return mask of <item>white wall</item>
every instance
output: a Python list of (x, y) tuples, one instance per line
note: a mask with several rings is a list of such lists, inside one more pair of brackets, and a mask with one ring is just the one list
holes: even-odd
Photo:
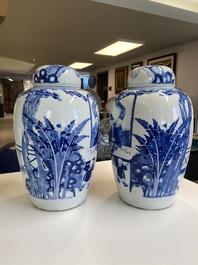
[(108, 71), (108, 87), (112, 87), (112, 91), (108, 90), (108, 99), (115, 96), (115, 68), (128, 65), (130, 72), (131, 64), (136, 62), (143, 61), (143, 65), (147, 65), (147, 60), (153, 58), (157, 57), (162, 56), (176, 52), (177, 53), (176, 72), (176, 86), (180, 88), (188, 94), (192, 101), (194, 109), (194, 113), (195, 117), (198, 117), (198, 110), (197, 106), (198, 100), (198, 40), (193, 42), (185, 44), (178, 45), (173, 47), (140, 57), (120, 63), (121, 64), (112, 65), (111, 67), (98, 69), (98, 70), (91, 73), (91, 75), (95, 75), (97, 78), (97, 73), (100, 73), (104, 71)]
[(198, 41), (192, 43), (186, 44), (183, 47), (183, 52), (179, 53), (178, 55), (177, 64), (176, 79), (176, 83), (178, 87), (179, 87), (188, 94), (192, 101), (194, 109), (194, 113), (195, 117), (198, 117), (198, 87)]

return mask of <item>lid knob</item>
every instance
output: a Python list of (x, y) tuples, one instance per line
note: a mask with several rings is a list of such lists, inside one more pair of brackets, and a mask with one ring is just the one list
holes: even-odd
[(62, 65), (43, 65), (36, 69), (35, 73), (33, 76), (33, 82), (34, 86), (61, 86), (73, 88), (81, 88), (81, 81), (79, 73), (74, 69), (70, 67)]
[(174, 87), (175, 85), (175, 77), (174, 73), (171, 68), (170, 68), (166, 66), (152, 65), (148, 65), (150, 66), (141, 66), (134, 69), (130, 72), (128, 79), (128, 88), (145, 87)]

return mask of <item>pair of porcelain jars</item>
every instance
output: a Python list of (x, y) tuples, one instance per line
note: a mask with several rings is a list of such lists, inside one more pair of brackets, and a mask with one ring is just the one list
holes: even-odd
[[(22, 173), (33, 204), (39, 208), (53, 211), (70, 209), (80, 204), (85, 200), (96, 159), (99, 127), (99, 117), (97, 104), (92, 95), (85, 90), (80, 89), (81, 81), (79, 75), (75, 70), (65, 66), (55, 65), (47, 65), (37, 69), (34, 76), (34, 87), (21, 93), (16, 101), (14, 115), (14, 131), (18, 157)], [(145, 66), (134, 69), (130, 74), (128, 80), (128, 89), (120, 93), (111, 104), (110, 113), (110, 139), (113, 170), (121, 199), (133, 206), (146, 209), (159, 209), (169, 207), (174, 201), (180, 184), (180, 180), (184, 176), (190, 152), (192, 139), (193, 117), (192, 105), (188, 96), (180, 90), (175, 88), (175, 77), (173, 72), (170, 68), (162, 66)]]

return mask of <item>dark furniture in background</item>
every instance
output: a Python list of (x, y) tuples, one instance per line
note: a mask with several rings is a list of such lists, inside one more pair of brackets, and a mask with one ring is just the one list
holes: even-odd
[(20, 169), (18, 161), (15, 147), (15, 143), (13, 142), (11, 143), (10, 143), (1, 148), (0, 149), (0, 174), (15, 172), (20, 171)]
[(184, 177), (187, 179), (191, 180), (192, 181), (198, 181), (198, 140), (193, 140), (191, 154), (190, 152), (190, 157), (188, 163), (185, 175)]

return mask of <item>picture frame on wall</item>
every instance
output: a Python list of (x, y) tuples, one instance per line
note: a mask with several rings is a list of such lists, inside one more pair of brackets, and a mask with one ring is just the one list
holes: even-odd
[(128, 66), (125, 66), (117, 68), (115, 70), (115, 93), (117, 94), (122, 91), (126, 89), (127, 87), (128, 70)]
[(170, 54), (163, 56), (150, 59), (147, 61), (148, 65), (161, 65), (169, 67), (174, 71), (175, 74), (176, 70), (176, 62), (177, 54), (175, 53), (171, 53), (173, 54)]
[(143, 66), (143, 62), (141, 60), (140, 62), (132, 63), (131, 66), (131, 70), (132, 70), (137, 67)]

